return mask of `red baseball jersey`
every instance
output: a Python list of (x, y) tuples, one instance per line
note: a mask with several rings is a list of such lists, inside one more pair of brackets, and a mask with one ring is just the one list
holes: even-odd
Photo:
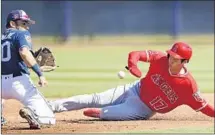
[(204, 108), (207, 104), (207, 103), (200, 95), (197, 85), (195, 81), (191, 75), (187, 70), (184, 66), (184, 68), (186, 72), (182, 75), (180, 74), (176, 75), (172, 75), (169, 71), (167, 54), (166, 54), (162, 52), (147, 50), (149, 51), (141, 51), (140, 50), (139, 55), (133, 53), (134, 56), (129, 58), (130, 59), (129, 61), (130, 65), (133, 64), (136, 66), (136, 63), (138, 60), (141, 61), (149, 62), (150, 64), (149, 70), (145, 77), (141, 79), (140, 96), (141, 100), (150, 107), (153, 111), (161, 113), (166, 113), (181, 105), (185, 104), (197, 111), (199, 111)]

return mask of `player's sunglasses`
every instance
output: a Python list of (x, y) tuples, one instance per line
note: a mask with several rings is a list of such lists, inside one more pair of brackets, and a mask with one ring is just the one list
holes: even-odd
[(29, 22), (26, 21), (22, 21), (21, 24), (27, 26), (29, 25)]
[[(19, 23), (26, 26), (30, 25), (28, 21), (20, 20)], [(17, 19), (16, 22), (18, 21)]]

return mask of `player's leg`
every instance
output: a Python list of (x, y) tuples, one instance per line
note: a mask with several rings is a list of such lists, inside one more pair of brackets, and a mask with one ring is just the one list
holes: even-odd
[[(84, 113), (86, 116), (95, 117), (105, 120), (145, 120), (150, 118), (154, 113), (155, 112), (152, 112), (150, 108), (149, 108), (142, 102), (138, 96), (132, 96), (128, 98), (127, 98), (125, 102), (121, 104), (110, 106), (105, 107), (99, 110), (97, 108), (95, 112), (97, 113), (93, 114), (91, 109), (87, 109)], [(90, 112), (91, 110), (91, 114)]]
[(26, 108), (21, 109), (20, 112), (21, 117), (25, 118), (29, 123), (31, 128), (37, 128), (37, 125), (39, 129), (40, 127), (40, 125), (44, 125), (45, 124), (50, 125), (55, 124), (55, 117), (51, 109), (44, 98), (36, 88), (28, 75), (23, 75), (11, 79), (11, 89), (9, 89), (10, 97), (6, 97), (9, 98), (16, 99), (20, 101), (25, 107)]
[(119, 104), (125, 102), (126, 98), (132, 95), (138, 94), (139, 90), (139, 80), (132, 83), (124, 85), (118, 86), (115, 88), (109, 89), (105, 91), (100, 93), (88, 94), (75, 96), (68, 98), (51, 101), (49, 103), (52, 108), (54, 112), (60, 112), (65, 111), (76, 110), (86, 108), (99, 108), (111, 105), (114, 105)]
[[(1, 90), (1, 99), (2, 97), (1, 104), (1, 112), (3, 115), (3, 110), (5, 102), (4, 99), (9, 99), (13, 97), (11, 94), (10, 90), (11, 88), (11, 82), (7, 77), (7, 75), (5, 78), (4, 75), (2, 75), (1, 79), (2, 83), (1, 81), (2, 85)], [(2, 125), (6, 124), (6, 120), (2, 115), (1, 117), (1, 125)], [(12, 78), (12, 76), (10, 76), (8, 77)]]

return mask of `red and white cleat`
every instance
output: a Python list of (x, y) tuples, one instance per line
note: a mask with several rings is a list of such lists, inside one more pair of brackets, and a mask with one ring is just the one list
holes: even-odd
[(90, 108), (86, 110), (83, 112), (84, 115), (89, 117), (100, 118), (101, 110), (102, 109), (94, 108)]

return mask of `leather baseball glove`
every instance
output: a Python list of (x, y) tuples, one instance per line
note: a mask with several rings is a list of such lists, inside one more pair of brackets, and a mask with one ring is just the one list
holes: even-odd
[(43, 47), (41, 47), (41, 48), (34, 52), (34, 56), (42, 71), (43, 72), (47, 72), (54, 71), (56, 68), (57, 67), (56, 64), (55, 58), (52, 52), (49, 48)]

